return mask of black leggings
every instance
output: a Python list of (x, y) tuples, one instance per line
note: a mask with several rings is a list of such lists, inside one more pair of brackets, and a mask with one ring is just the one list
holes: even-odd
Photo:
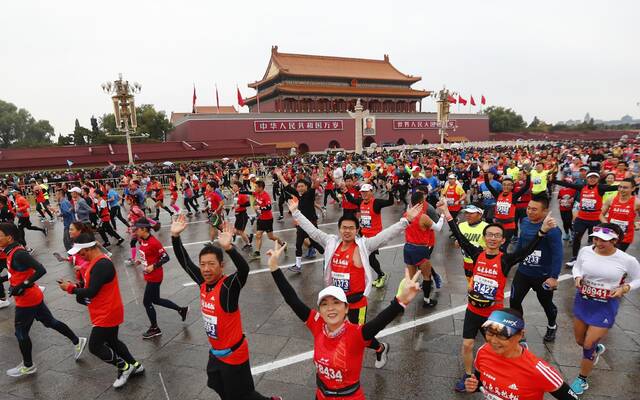
[(147, 282), (145, 289), (143, 300), (143, 304), (149, 319), (152, 327), (157, 327), (157, 323), (156, 312), (153, 306), (154, 304), (160, 306), (174, 310), (178, 312), (181, 308), (171, 301), (160, 297), (160, 290), (161, 282)]
[(15, 335), (18, 341), (19, 347), (23, 358), (24, 366), (29, 367), (33, 366), (32, 357), (32, 344), (29, 333), (34, 320), (40, 321), (46, 327), (55, 330), (69, 339), (75, 345), (79, 343), (79, 339), (71, 329), (64, 323), (54, 318), (44, 301), (38, 305), (31, 307), (15, 307)]
[(379, 262), (376, 257), (379, 253), (378, 249), (369, 255), (369, 263), (372, 269), (375, 271), (379, 278), (383, 276), (384, 276), (384, 272), (381, 269), (381, 267)]
[(571, 230), (572, 230), (573, 218), (573, 212), (570, 210), (562, 211), (561, 209), (560, 213), (563, 225), (563, 229), (566, 235), (570, 234)]
[(323, 204), (326, 208), (328, 196), (329, 197), (330, 195), (334, 200), (335, 202), (339, 202), (339, 200), (336, 193), (334, 189), (325, 189), (324, 194), (324, 200)]
[(27, 230), (31, 230), (40, 231), (44, 233), (45, 231), (44, 229), (36, 226), (33, 226), (31, 222), (30, 217), (19, 217), (18, 220), (18, 226), (21, 238), (21, 240), (18, 240), (22, 245), (26, 245), (25, 233), (25, 229)]
[(127, 220), (122, 216), (121, 207), (119, 206), (112, 206), (110, 209), (111, 223), (115, 231), (116, 228), (117, 230), (116, 223), (116, 218), (120, 220), (125, 226), (129, 227), (129, 224)]
[(601, 223), (599, 220), (584, 220), (580, 218), (576, 218), (573, 222), (574, 239), (572, 245), (572, 255), (574, 259), (576, 258), (580, 249), (581, 245), (582, 238), (585, 232), (589, 231), (589, 234), (594, 227)]
[(270, 398), (262, 395), (255, 390), (254, 382), (251, 372), (249, 360), (239, 365), (226, 364), (218, 359), (209, 352), (209, 360), (207, 366), (207, 386), (216, 391), (222, 400), (270, 400)]
[[(296, 229), (296, 242), (295, 253), (296, 257), (302, 257), (302, 249), (305, 238), (309, 238), (311, 247), (312, 247), (319, 251), (322, 255), (324, 252), (324, 248), (319, 244), (310, 238), (308, 234), (302, 229), (298, 226)], [(313, 225), (317, 227), (317, 221), (312, 221)]]
[(198, 212), (198, 205), (197, 200), (195, 196), (189, 198), (185, 197), (183, 199), (183, 203), (188, 212), (191, 213), (191, 209), (192, 207), (195, 212)]
[(116, 366), (120, 369), (124, 368), (126, 364), (135, 364), (136, 361), (129, 351), (126, 345), (118, 339), (118, 334), (119, 326), (111, 327), (102, 327), (94, 326), (91, 332), (88, 345), (90, 352), (105, 362)]
[(549, 326), (555, 326), (558, 311), (553, 302), (553, 290), (547, 290), (542, 287), (542, 285), (547, 278), (545, 277), (530, 277), (523, 274), (518, 270), (513, 278), (510, 299), (510, 307), (523, 312), (522, 303), (529, 290), (533, 289), (536, 293), (539, 302), (542, 306), (547, 317)]
[(46, 218), (44, 213), (46, 212), (52, 220), (54, 218), (51, 212), (45, 203), (36, 202), (36, 209), (43, 219)]
[(117, 238), (115, 239), (121, 240), (122, 238), (114, 229), (108, 220), (107, 222), (103, 222), (99, 225), (98, 230), (98, 232), (105, 243), (109, 243), (109, 238), (108, 240), (107, 234), (112, 237)]

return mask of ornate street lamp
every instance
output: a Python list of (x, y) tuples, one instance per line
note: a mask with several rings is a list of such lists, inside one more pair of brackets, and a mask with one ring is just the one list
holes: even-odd
[(113, 94), (112, 99), (113, 103), (116, 128), (123, 133), (126, 138), (129, 164), (134, 166), (131, 143), (131, 131), (135, 131), (137, 127), (136, 111), (135, 107), (134, 94), (141, 92), (141, 85), (136, 82), (132, 84), (122, 79), (122, 75), (120, 72), (119, 79), (113, 82), (107, 82), (101, 85), (105, 93), (109, 94)]
[(448, 124), (448, 120), (450, 111), (450, 103), (449, 98), (458, 94), (454, 92), (450, 92), (448, 89), (444, 88), (437, 93), (432, 94), (436, 98), (437, 108), (437, 121), (440, 138), (440, 144), (443, 145), (444, 143), (444, 138), (446, 135), (446, 129)]

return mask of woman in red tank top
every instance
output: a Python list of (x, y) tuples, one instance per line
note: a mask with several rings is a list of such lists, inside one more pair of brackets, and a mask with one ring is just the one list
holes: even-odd
[(319, 293), (317, 303), (318, 309), (311, 309), (302, 302), (288, 282), (278, 265), (278, 259), (285, 249), (276, 243), (275, 249), (269, 251), (269, 267), (280, 292), (298, 317), (304, 322), (314, 337), (314, 363), (316, 367), (316, 399), (321, 400), (336, 398), (347, 400), (365, 400), (364, 392), (360, 384), (360, 379), (364, 350), (375, 336), (379, 332), (399, 314), (403, 312), (404, 308), (409, 304), (420, 290), (417, 280), (420, 274), (417, 273), (411, 278), (405, 269), (405, 283), (401, 292), (377, 317), (363, 325), (351, 323), (347, 318), (349, 306), (345, 292), (337, 286), (328, 286)]

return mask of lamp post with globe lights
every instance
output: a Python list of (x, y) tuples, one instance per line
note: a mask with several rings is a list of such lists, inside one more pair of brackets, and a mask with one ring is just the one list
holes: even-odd
[(129, 165), (134, 165), (134, 161), (132, 153), (131, 140), (131, 130), (135, 131), (137, 127), (137, 122), (134, 95), (141, 92), (141, 85), (136, 82), (131, 84), (123, 79), (120, 72), (119, 79), (113, 82), (107, 82), (101, 85), (104, 92), (108, 94), (113, 94), (112, 98), (114, 110), (114, 115), (116, 127), (119, 131), (123, 132), (126, 140), (128, 155)]

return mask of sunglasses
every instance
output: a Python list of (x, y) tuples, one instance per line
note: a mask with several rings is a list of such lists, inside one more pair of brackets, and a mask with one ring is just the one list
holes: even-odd
[(601, 232), (605, 234), (611, 234), (616, 236), (616, 239), (618, 236), (615, 230), (607, 227), (603, 227), (597, 226), (593, 228), (593, 232)]
[(506, 341), (513, 337), (513, 335), (509, 336), (507, 333), (502, 330), (498, 331), (494, 329), (485, 327), (481, 329), (485, 337), (496, 337), (497, 339)]

